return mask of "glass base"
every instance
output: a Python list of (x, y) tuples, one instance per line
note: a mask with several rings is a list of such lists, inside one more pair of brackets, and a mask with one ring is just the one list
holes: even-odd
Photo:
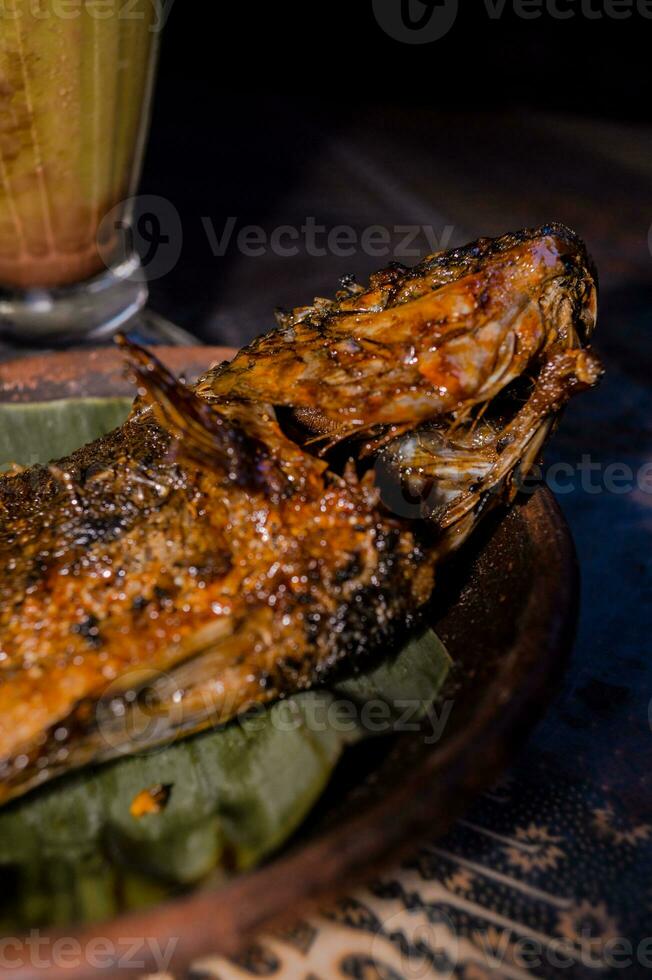
[(131, 339), (146, 346), (164, 345), (181, 346), (201, 346), (202, 342), (192, 334), (147, 307), (128, 324), (123, 328), (123, 332)]
[(92, 278), (69, 286), (46, 288), (35, 287), (17, 290), (1, 289), (0, 294), (0, 336), (17, 343), (40, 344), (46, 346), (67, 345), (93, 334), (97, 337), (101, 334), (110, 335), (121, 329), (143, 309), (147, 301), (148, 291), (138, 255), (133, 253), (128, 259)]
[(16, 290), (0, 289), (0, 356), (6, 357), (8, 352), (34, 352), (81, 345), (100, 345), (110, 340), (119, 330), (143, 344), (199, 345), (197, 338), (145, 307), (148, 297), (147, 284), (138, 256), (134, 253), (130, 258), (87, 281), (65, 287)]
[[(201, 346), (202, 342), (192, 334), (151, 310), (147, 308), (138, 313), (129, 323), (123, 325), (122, 330), (130, 339), (145, 346), (169, 345), (174, 346)], [(8, 338), (0, 339), (0, 361), (36, 354), (47, 353), (61, 348), (63, 344), (29, 343), (24, 338), (19, 341)], [(99, 331), (88, 333), (65, 345), (66, 350), (90, 346), (112, 345), (114, 333), (108, 333), (104, 330)]]

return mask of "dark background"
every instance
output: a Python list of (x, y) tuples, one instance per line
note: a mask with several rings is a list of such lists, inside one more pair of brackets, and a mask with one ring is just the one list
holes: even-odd
[[(369, 0), (310, 3), (204, 4), (175, 0), (164, 34), (151, 138), (141, 190), (168, 198), (180, 214), (184, 238), (180, 259), (170, 272), (152, 282), (152, 306), (205, 339), (236, 344), (268, 328), (275, 305), (298, 305), (318, 293), (332, 294), (337, 277), (347, 272), (366, 275), (383, 262), (361, 255), (350, 258), (253, 258), (239, 254), (233, 241), (223, 257), (213, 255), (201, 219), (208, 218), (219, 234), (228, 215), (270, 231), (281, 222), (300, 226), (308, 214), (327, 225), (426, 223), (440, 229), (454, 224), (453, 245), (482, 234), (500, 233), (512, 225), (559, 219), (574, 223), (588, 239), (606, 206), (617, 206), (630, 178), (604, 160), (615, 144), (629, 145), (650, 116), (650, 49), (652, 22), (635, 13), (627, 20), (589, 19), (582, 14), (581, 0), (557, 0), (577, 12), (571, 20), (559, 20), (546, 13), (535, 21), (518, 18), (508, 2), (501, 18), (491, 19), (482, 0), (461, 3), (456, 23), (448, 35), (431, 44), (411, 45), (395, 42), (378, 26)], [(502, 197), (527, 189), (531, 207), (505, 207)], [(582, 0), (594, 10), (609, 0)], [(638, 159), (637, 184), (647, 159)], [(647, 145), (631, 152), (647, 157)], [(558, 189), (557, 197), (544, 193), (545, 187)]]
[[(532, 21), (519, 16), (509, 0), (498, 18), (488, 13), (489, 0), (460, 1), (456, 23), (447, 35), (432, 44), (399, 45), (385, 34), (374, 18), (371, 0), (237, 4), (199, 4), (198, 0), (173, 0), (164, 44), (161, 87), (198, 83), (207, 96), (214, 98), (218, 125), (222, 102), (247, 88), (254, 98), (272, 89), (292, 95), (326, 95), (344, 112), (354, 112), (367, 100), (385, 99), (455, 108), (463, 98), (467, 108), (490, 108), (511, 104), (626, 116), (649, 115), (649, 46), (652, 20), (640, 16), (633, 0), (629, 17), (617, 20), (608, 15), (609, 0), (557, 0), (558, 8), (575, 12), (575, 17), (561, 20), (549, 12)], [(255, 119), (256, 109), (252, 101), (248, 111)], [(626, 13), (627, 0), (616, 0)], [(604, 13), (595, 20), (592, 11)]]

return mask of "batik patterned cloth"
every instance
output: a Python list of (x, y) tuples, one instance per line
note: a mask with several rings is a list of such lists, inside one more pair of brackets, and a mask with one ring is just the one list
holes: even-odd
[(300, 980), (412, 980), (446, 976), (474, 980), (495, 977), (529, 980), (533, 977), (595, 978), (643, 975), (652, 968), (652, 924), (640, 902), (640, 881), (652, 882), (652, 824), (631, 819), (622, 807), (613, 806), (591, 782), (561, 778), (550, 761), (540, 757), (527, 774), (505, 780), (483, 798), (446, 838), (424, 845), (411, 859), (332, 906), (284, 931), (264, 935), (237, 959), (209, 958), (195, 964), (191, 980), (245, 980), (252, 977), (279, 977)]

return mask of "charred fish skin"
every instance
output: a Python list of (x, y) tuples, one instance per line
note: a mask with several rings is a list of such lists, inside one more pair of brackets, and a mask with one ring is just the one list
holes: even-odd
[[(158, 745), (227, 720), (249, 707), (320, 683), (338, 663), (352, 669), (391, 647), (395, 637), (415, 622), (432, 594), (437, 562), (466, 539), (486, 510), (516, 495), (516, 472), (530, 467), (567, 399), (598, 381), (601, 368), (587, 346), (596, 319), (596, 279), (582, 241), (561, 225), (550, 225), (430, 256), (411, 270), (397, 264), (373, 276), (367, 288), (347, 282), (335, 297), (282, 315), (278, 326), (189, 388), (179, 383), (146, 350), (126, 347), (139, 393), (130, 418), (118, 430), (58, 462), (0, 479), (0, 803), (68, 770)], [(148, 712), (143, 728), (138, 693), (148, 687)], [(388, 507), (386, 481), (403, 489)], [(518, 399), (504, 397), (518, 383)], [(418, 499), (417, 512), (402, 503)]]

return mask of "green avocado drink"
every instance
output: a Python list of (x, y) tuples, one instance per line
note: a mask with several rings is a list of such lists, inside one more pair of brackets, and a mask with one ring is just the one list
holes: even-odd
[(134, 191), (141, 159), (158, 24), (156, 0), (0, 0), (0, 286), (10, 289), (69, 286), (101, 274), (112, 261), (120, 220), (120, 210), (103, 224), (103, 218)]

